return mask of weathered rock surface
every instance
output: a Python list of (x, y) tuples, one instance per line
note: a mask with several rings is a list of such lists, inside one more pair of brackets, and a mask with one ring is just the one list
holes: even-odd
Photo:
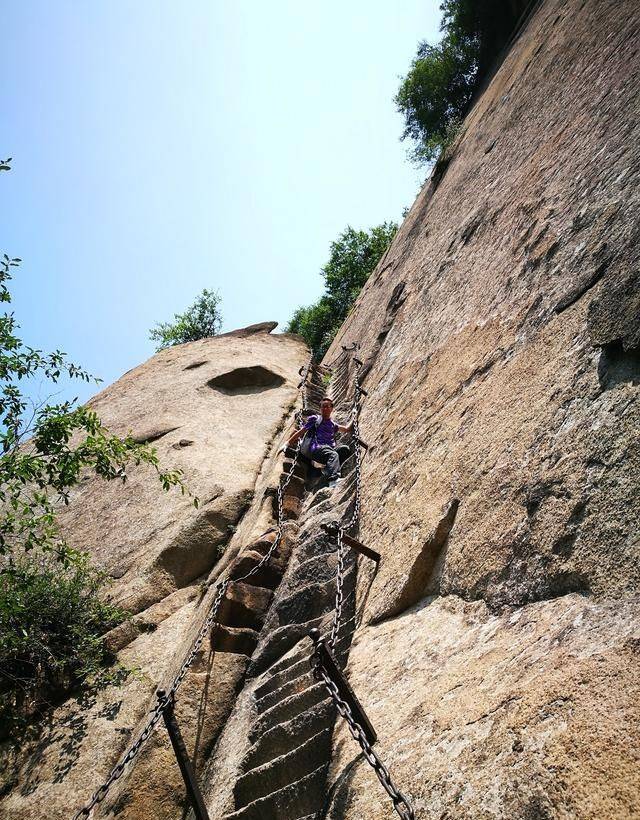
[(255, 486), (268, 446), (296, 397), (297, 371), (305, 354), (302, 343), (289, 335), (269, 335), (273, 322), (164, 350), (95, 397), (90, 404), (115, 433), (131, 433), (136, 440), (152, 442), (163, 464), (184, 470), (190, 491), (201, 500), (196, 511), (190, 498), (176, 493), (160, 498), (153, 471), (140, 469), (131, 474), (125, 494), (120, 486), (89, 479), (80, 487), (63, 519), (75, 544), (86, 549), (114, 576), (114, 597), (134, 612), (141, 611), (211, 570), (252, 500)]
[[(640, 817), (639, 632), (635, 615), (640, 597), (640, 454), (639, 163), (640, 7), (631, 0), (542, 0), (468, 116), (447, 160), (437, 168), (360, 296), (326, 359), (339, 359), (330, 385), (344, 419), (354, 370), (340, 346), (359, 342), (367, 393), (360, 420), (366, 450), (358, 539), (383, 555), (378, 568), (348, 552), (344, 590), (346, 606), (335, 652), (380, 738), (376, 746), (399, 788), (411, 796), (418, 818), (552, 820)], [(273, 453), (291, 424), (297, 373), (307, 354), (296, 337), (270, 337), (270, 322), (158, 355), (96, 398), (95, 406), (113, 429), (156, 442), (163, 462), (181, 466), (204, 506), (196, 512), (185, 497), (157, 497), (152, 477), (135, 473), (124, 503), (121, 490), (87, 482), (66, 517), (67, 530), (113, 574), (116, 596), (136, 609), (135, 617), (108, 637), (121, 660), (144, 671), (86, 705), (69, 701), (53, 711), (41, 739), (7, 762), (0, 814), (12, 818), (67, 817), (108, 773), (152, 705), (154, 685), (171, 679), (207, 610), (217, 578), (234, 577), (212, 645), (207, 638), (181, 688), (176, 708), (212, 820), (374, 820), (396, 816), (382, 787), (309, 670), (310, 628), (330, 629), (336, 582), (336, 542), (322, 527), (353, 511), (354, 457), (344, 463), (345, 482), (336, 490), (315, 489), (299, 463), (284, 503), (285, 536), (273, 561), (250, 579), (240, 579), (270, 550), (282, 463)], [(159, 729), (97, 816), (173, 820), (186, 816), (184, 789), (163, 730)], [(308, 398), (313, 406), (325, 390), (321, 368), (314, 368)]]
[[(454, 595), (427, 600), (402, 616), (362, 631), (352, 646), (349, 668), (350, 682), (362, 699), (380, 738), (376, 747), (400, 787), (412, 794), (417, 818), (569, 818), (636, 817), (640, 815), (638, 732), (640, 709), (638, 598), (601, 605), (573, 593), (551, 601), (538, 602), (495, 616), (483, 602), (465, 602)], [(342, 726), (334, 738), (334, 790), (329, 818), (391, 818), (390, 801), (347, 731)]]
[[(273, 533), (262, 534), (274, 525), (272, 503), (264, 504), (268, 486), (275, 487), (280, 475), (274, 444), (289, 419), (297, 396), (298, 370), (308, 359), (308, 351), (298, 336), (269, 335), (273, 322), (163, 351), (98, 395), (90, 404), (114, 432), (153, 442), (163, 467), (182, 468), (188, 488), (201, 499), (199, 509), (178, 492), (163, 494), (152, 470), (134, 469), (124, 487), (88, 479), (77, 491), (61, 520), (72, 545), (91, 552), (95, 560), (114, 577), (113, 592), (115, 599), (138, 614), (108, 635), (108, 644), (125, 667), (135, 670), (121, 686), (111, 686), (89, 699), (71, 698), (48, 714), (41, 736), (18, 752), (6, 747), (2, 751), (2, 793), (0, 816), (13, 819), (70, 818), (104, 780), (153, 707), (155, 688), (170, 682), (211, 604), (212, 590), (206, 592), (203, 582), (240, 563), (246, 570), (258, 562), (273, 539)], [(282, 575), (285, 546), (283, 541), (269, 578), (256, 579), (264, 585), (233, 584), (221, 613), (222, 625), (214, 640), (215, 656), (208, 636), (178, 693), (176, 715), (198, 771), (206, 760), (235, 700), (269, 605), (273, 587)], [(185, 802), (184, 787), (163, 726), (159, 727), (101, 807), (102, 814), (127, 819), (153, 817), (157, 820), (181, 816)]]
[[(402, 788), (415, 797), (418, 818), (623, 818), (640, 816), (637, 632), (633, 620), (640, 583), (640, 449), (640, 315), (638, 295), (640, 8), (634, 2), (542, 2), (464, 124), (443, 177), (423, 189), (391, 247), (362, 292), (326, 360), (338, 354), (341, 344), (360, 341), (369, 395), (362, 413), (361, 434), (371, 444), (365, 463), (361, 538), (384, 555), (364, 603), (363, 626), (357, 631), (349, 662), (350, 679), (380, 734), (380, 750)], [(342, 727), (334, 740), (332, 818), (392, 817), (390, 803), (365, 761), (355, 759), (354, 743)]]

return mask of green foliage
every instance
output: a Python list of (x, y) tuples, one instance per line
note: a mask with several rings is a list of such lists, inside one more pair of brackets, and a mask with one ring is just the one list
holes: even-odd
[(331, 300), (326, 296), (322, 296), (317, 302), (307, 307), (300, 307), (294, 313), (286, 329), (287, 332), (295, 333), (301, 335), (318, 360), (324, 356), (337, 332), (341, 323), (338, 313), (332, 309)]
[(204, 289), (193, 304), (182, 314), (174, 314), (174, 323), (158, 323), (150, 332), (150, 339), (158, 343), (156, 350), (161, 350), (168, 347), (209, 337), (216, 335), (220, 331), (222, 320), (220, 309), (221, 299), (218, 293)]
[(32, 552), (6, 559), (0, 577), (0, 736), (15, 736), (21, 732), (30, 717), (70, 688), (79, 685), (99, 687), (114, 680), (120, 670), (118, 666), (104, 667), (111, 659), (105, 653), (102, 635), (127, 617), (124, 612), (102, 599), (106, 580), (104, 574), (91, 567), (87, 555), (78, 556), (71, 564), (62, 565), (52, 555)]
[[(56, 507), (69, 502), (70, 492), (88, 470), (105, 479), (125, 481), (129, 465), (148, 464), (154, 469), (164, 490), (177, 486), (185, 493), (181, 472), (160, 470), (156, 450), (127, 436), (123, 438), (111, 434), (102, 424), (95, 412), (72, 401), (31, 405), (23, 393), (22, 384), (34, 377), (55, 386), (63, 376), (88, 382), (93, 378), (59, 351), (46, 354), (25, 344), (17, 335), (19, 328), (12, 313), (0, 314), (0, 717), (6, 725), (10, 718), (16, 724), (38, 709), (40, 693), (96, 678), (104, 655), (101, 635), (123, 615), (100, 598), (105, 577), (90, 567), (87, 556), (68, 545), (57, 527)], [(11, 303), (9, 284), (22, 259), (5, 254), (0, 260), (0, 302)], [(0, 170), (9, 170), (10, 159), (0, 162)]]
[[(128, 465), (146, 463), (156, 470), (165, 490), (177, 485), (185, 492), (179, 471), (160, 471), (156, 451), (147, 445), (137, 443), (129, 436), (122, 438), (110, 434), (93, 410), (68, 402), (36, 406), (28, 413), (29, 404), (18, 386), (22, 381), (39, 375), (54, 385), (64, 375), (90, 382), (90, 375), (67, 359), (60, 350), (47, 355), (25, 345), (16, 334), (18, 327), (12, 314), (4, 313), (0, 318), (0, 555), (14, 552), (18, 548), (28, 551), (36, 547), (45, 552), (52, 551), (65, 563), (76, 555), (61, 537), (56, 526), (55, 506), (60, 503), (68, 504), (70, 490), (79, 482), (83, 470), (88, 468), (107, 480), (118, 479), (124, 482)], [(12, 269), (18, 266), (22, 260), (5, 255), (0, 262), (0, 302), (10, 303), (11, 297), (8, 287)]]
[(367, 231), (358, 231), (349, 226), (330, 246), (330, 259), (321, 272), (325, 280), (325, 293), (315, 304), (295, 310), (286, 331), (301, 334), (317, 358), (324, 356), (362, 287), (393, 239), (398, 227), (394, 222), (386, 222)]
[(437, 158), (445, 142), (449, 140), (451, 131), (458, 124), (471, 97), (474, 83), (475, 62), (473, 49), (458, 49), (446, 37), (438, 46), (432, 46), (425, 42), (421, 43), (410, 70), (402, 82), (395, 101), (399, 109), (405, 117), (405, 126), (402, 139), (411, 138), (417, 143), (410, 155), (418, 163), (431, 161)]
[(492, 62), (506, 42), (521, 12), (526, 4), (526, 0), (444, 0), (441, 4), (443, 38), (438, 45), (421, 42), (408, 74), (402, 81), (395, 99), (396, 105), (405, 118), (405, 126), (401, 139), (413, 139), (415, 145), (410, 155), (418, 164), (435, 160), (452, 140), (466, 112), (474, 92), (491, 67)]

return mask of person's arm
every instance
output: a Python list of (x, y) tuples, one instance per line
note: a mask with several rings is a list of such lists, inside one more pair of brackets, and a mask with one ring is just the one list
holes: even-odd
[(299, 430), (293, 433), (287, 442), (286, 446), (292, 446), (308, 431), (304, 427)]
[(342, 433), (351, 432), (353, 428), (353, 420), (347, 425), (342, 425), (336, 424), (338, 431)]
[(303, 437), (310, 428), (309, 425), (309, 421), (308, 419), (304, 426), (300, 429), (294, 432), (285, 443), (281, 446), (280, 451), (284, 453), (287, 447), (293, 447), (301, 437)]

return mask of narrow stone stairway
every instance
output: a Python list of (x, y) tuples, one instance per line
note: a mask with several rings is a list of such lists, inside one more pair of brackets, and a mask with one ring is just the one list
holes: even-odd
[[(344, 481), (334, 491), (322, 487), (323, 480), (309, 474), (309, 466), (299, 460), (286, 492), (284, 510), (291, 523), (284, 550), (271, 565), (250, 579), (251, 585), (243, 583), (234, 584), (225, 606), (223, 624), (219, 631), (224, 646), (252, 648), (245, 687), (250, 703), (246, 745), (234, 765), (235, 774), (223, 820), (317, 820), (326, 799), (326, 778), (330, 760), (332, 734), (336, 713), (323, 684), (316, 682), (310, 671), (311, 642), (307, 633), (315, 627), (326, 633), (330, 628), (335, 600), (337, 562), (336, 541), (321, 528), (351, 512), (354, 459), (350, 457), (343, 466)], [(346, 554), (345, 599), (342, 624), (334, 654), (344, 666), (354, 628), (356, 563), (354, 554)], [(331, 386), (339, 422), (348, 413), (348, 362), (335, 376)], [(239, 555), (231, 577), (239, 577), (261, 558), (269, 544), (268, 536)], [(314, 412), (326, 390), (320, 368), (313, 369), (307, 394), (310, 412)], [(309, 493), (309, 487), (320, 484), (320, 489)]]

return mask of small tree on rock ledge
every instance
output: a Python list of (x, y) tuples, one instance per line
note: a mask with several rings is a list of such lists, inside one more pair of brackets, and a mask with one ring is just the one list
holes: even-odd
[(221, 298), (217, 292), (203, 289), (202, 293), (198, 296), (193, 304), (183, 313), (174, 315), (174, 322), (157, 323), (156, 327), (150, 330), (150, 339), (158, 344), (156, 348), (157, 351), (173, 346), (217, 335), (220, 331), (222, 319), (220, 308)]

